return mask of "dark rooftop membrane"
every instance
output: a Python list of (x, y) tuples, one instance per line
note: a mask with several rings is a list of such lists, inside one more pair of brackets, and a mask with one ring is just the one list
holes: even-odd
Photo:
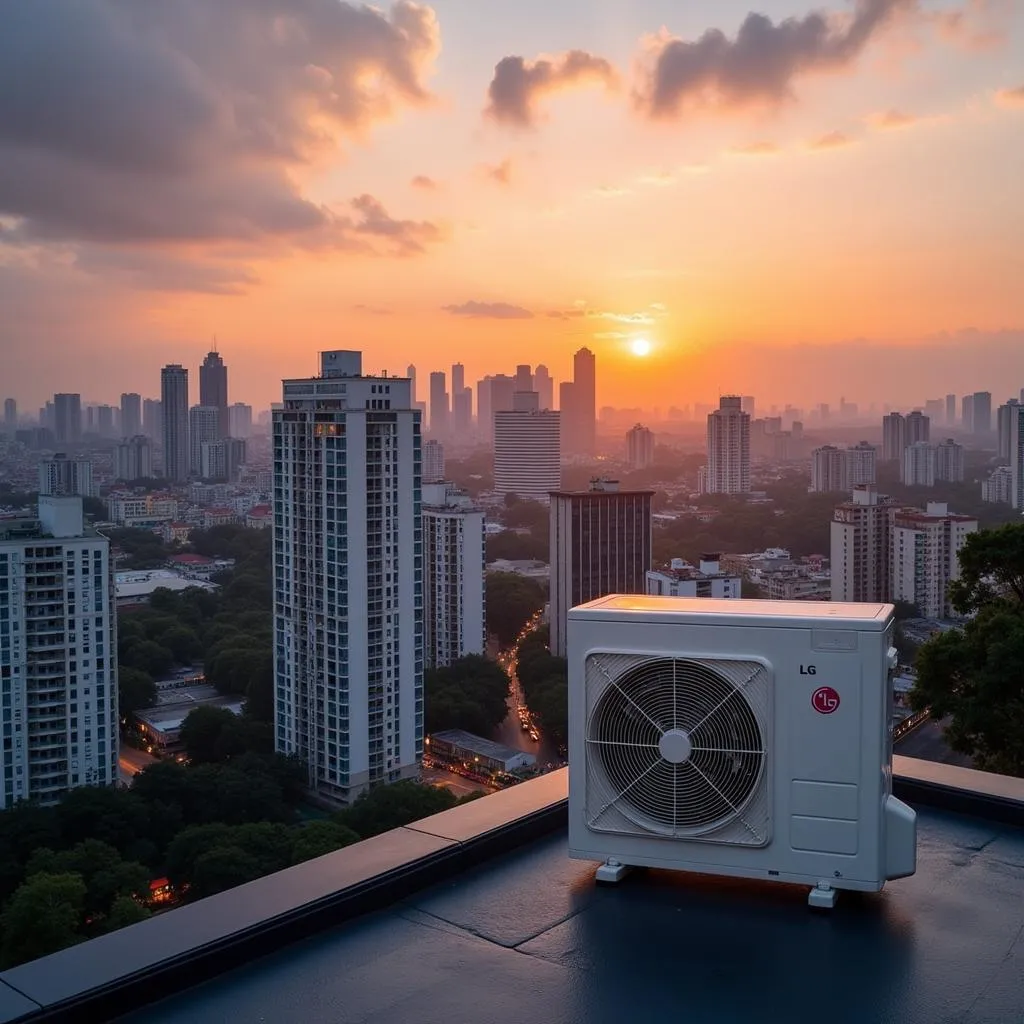
[[(0, 1021), (108, 1020), (131, 1008), (120, 1020), (134, 1024), (348, 1024), (660, 1024), (664, 1022), (858, 1022), (1001, 1024), (1024, 1021), (1024, 814), (1024, 781), (896, 758), (896, 792), (918, 809), (917, 875), (889, 883), (879, 895), (844, 892), (831, 912), (808, 909), (806, 888), (653, 870), (633, 873), (615, 887), (594, 884), (594, 864), (568, 860), (564, 823), (564, 770), (2, 974)], [(264, 943), (224, 952), (215, 936), (226, 935), (314, 899), (316, 888), (358, 887), (374, 871), (374, 910), (356, 917), (344, 902), (304, 926), (269, 934)], [(404, 855), (441, 866), (427, 886), (393, 879)]]

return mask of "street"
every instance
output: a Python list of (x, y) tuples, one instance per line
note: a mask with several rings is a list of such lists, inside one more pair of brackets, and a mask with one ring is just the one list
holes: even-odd
[(972, 767), (971, 758), (951, 751), (942, 735), (942, 723), (927, 721), (906, 735), (894, 744), (894, 753), (901, 755), (946, 764), (963, 767)]
[(133, 776), (151, 764), (155, 763), (158, 759), (137, 748), (122, 744), (119, 749), (118, 768), (119, 782), (130, 786)]
[(422, 778), (425, 783), (434, 786), (442, 786), (450, 790), (456, 797), (461, 798), (476, 792), (482, 792), (486, 793), (497, 792), (496, 788), (461, 776), (442, 768), (423, 768), (422, 773)]

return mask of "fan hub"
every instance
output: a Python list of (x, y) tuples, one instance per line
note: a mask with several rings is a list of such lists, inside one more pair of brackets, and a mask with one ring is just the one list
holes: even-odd
[(688, 732), (683, 729), (674, 728), (664, 732), (659, 739), (658, 747), (662, 758), (672, 764), (681, 764), (686, 762), (690, 759), (692, 752), (692, 743)]

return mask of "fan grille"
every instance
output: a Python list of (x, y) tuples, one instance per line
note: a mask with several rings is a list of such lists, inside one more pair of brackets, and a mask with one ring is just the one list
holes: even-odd
[(744, 821), (742, 813), (758, 790), (766, 762), (765, 736), (748, 692), (749, 685), (765, 671), (760, 664), (749, 662), (704, 662), (674, 658), (648, 658), (620, 673), (610, 673), (600, 656), (595, 657), (604, 686), (589, 716), (587, 736), (588, 762), (603, 777), (598, 800), (588, 815), (593, 826), (611, 806), (644, 830), (675, 836), (707, 835), (738, 818), (748, 831), (746, 842), (765, 840), (758, 826)]

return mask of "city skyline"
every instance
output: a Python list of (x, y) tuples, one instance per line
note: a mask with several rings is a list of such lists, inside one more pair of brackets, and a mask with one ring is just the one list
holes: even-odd
[[(422, 376), (460, 361), (472, 381), (488, 372), (494, 345), (567, 381), (574, 350), (587, 345), (605, 368), (598, 405), (685, 404), (735, 390), (780, 405), (831, 375), (854, 401), (894, 402), (908, 373), (923, 394), (944, 394), (944, 380), (960, 379), (960, 391), (997, 390), (1000, 380), (1021, 377), (1024, 321), (1017, 290), (1021, 210), (1014, 197), (1024, 111), (1024, 11), (996, 0), (762, 1), (722, 0), (679, 7), (666, 1), (518, 5), (488, 12), (445, 0), (382, 11), (339, 3), (316, 9), (282, 4), (297, 31), (287, 47), (264, 9), (225, 3), (204, 31), (188, 4), (157, 5), (130, 26), (98, 3), (53, 3), (8, 12), (0, 56), (36, 38), (40, 75), (75, 38), (78, 61), (57, 96), (27, 82), (16, 117), (0, 120), (0, 292), (6, 387), (29, 410), (44, 402), (37, 380), (57, 366), (68, 368), (57, 388), (115, 404), (120, 392), (154, 395), (154, 374), (168, 361), (196, 368), (215, 333), (232, 372), (232, 394), (264, 409), (295, 367), (340, 344), (365, 351), (368, 369), (420, 365)], [(119, 133), (68, 130), (77, 101), (76, 75), (109, 99)]]

